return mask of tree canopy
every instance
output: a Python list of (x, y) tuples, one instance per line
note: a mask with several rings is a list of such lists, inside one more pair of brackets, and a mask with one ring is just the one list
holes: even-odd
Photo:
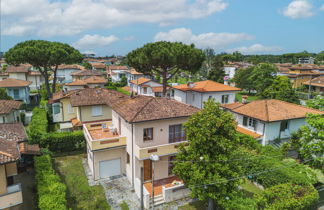
[[(55, 92), (56, 88), (56, 75), (59, 64), (68, 64), (79, 63), (82, 61), (83, 57), (80, 52), (69, 45), (64, 43), (47, 41), (43, 40), (29, 40), (17, 44), (5, 53), (5, 59), (7, 63), (14, 65), (29, 63), (39, 71), (45, 79), (45, 84), (47, 92), (48, 97), (51, 97), (53, 92)], [(49, 82), (50, 75), (53, 77), (52, 90), (51, 90)]]
[(277, 71), (277, 69), (273, 64), (267, 63), (262, 63), (253, 67), (253, 72), (251, 73), (250, 80), (252, 82), (254, 89), (258, 92), (256, 93), (260, 94), (268, 87), (272, 84), (275, 78), (275, 75)]
[(0, 100), (12, 100), (12, 96), (11, 98), (7, 93), (7, 90), (4, 88), (0, 88)]
[(239, 142), (236, 136), (235, 125), (231, 114), (220, 109), (219, 105), (214, 102), (211, 98), (204, 105), (203, 109), (190, 117), (185, 124), (185, 129), (189, 143), (187, 147), (182, 146), (176, 157), (175, 165), (173, 172), (182, 179), (191, 190), (192, 195), (200, 200), (213, 199), (219, 204), (226, 201), (226, 197), (229, 196), (238, 189), (238, 180), (230, 181), (226, 180), (233, 177), (238, 177), (241, 172), (241, 169), (238, 162), (232, 161), (228, 162), (228, 160), (233, 159), (236, 153)]
[(224, 82), (225, 71), (224, 70), (224, 64), (221, 56), (216, 56), (212, 59), (210, 68), (207, 75), (207, 79), (222, 83)]
[(249, 91), (253, 90), (253, 85), (251, 80), (250, 79), (254, 69), (253, 67), (249, 67), (244, 69), (239, 69), (236, 71), (233, 79), (236, 85), (236, 87), (238, 87), (245, 90)]
[(164, 97), (166, 93), (167, 81), (170, 79), (179, 71), (185, 71), (194, 73), (200, 69), (205, 58), (205, 56), (202, 50), (198, 49), (193, 45), (188, 45), (178, 42), (174, 42), (161, 41), (157, 42), (151, 43), (146, 44), (142, 47), (134, 50), (127, 55), (127, 59), (128, 65), (134, 67), (138, 71), (147, 74), (160, 74), (163, 82), (163, 91)]
[(318, 109), (322, 111), (324, 111), (324, 97), (322, 96), (317, 96), (313, 99), (310, 99), (306, 101), (306, 105), (311, 108)]

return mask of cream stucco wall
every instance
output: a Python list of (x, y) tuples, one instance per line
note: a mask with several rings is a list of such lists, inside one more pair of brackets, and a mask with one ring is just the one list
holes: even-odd
[(0, 165), (0, 195), (7, 192), (7, 182), (6, 178), (5, 165)]
[(17, 121), (17, 117), (19, 117), (19, 112), (16, 110), (11, 111), (9, 114), (4, 114), (0, 115), (0, 123), (13, 123)]
[(72, 121), (70, 120), (77, 117), (77, 113), (76, 111), (77, 109), (72, 107), (74, 111), (73, 113), (69, 113), (68, 111), (68, 107), (70, 103), (70, 98), (63, 98), (65, 99), (61, 99), (60, 102), (62, 103), (63, 117), (63, 121)]
[(11, 176), (16, 175), (18, 174), (17, 167), (17, 166), (16, 162), (12, 162), (14, 163), (9, 163), (4, 166), (6, 166), (6, 170), (7, 176)]
[(26, 73), (9, 73), (9, 78), (12, 78), (22, 80), (27, 80), (26, 75)]
[(79, 118), (77, 119), (83, 122), (94, 121), (101, 120), (112, 119), (112, 111), (111, 107), (110, 107), (106, 105), (98, 105), (102, 107), (102, 115), (98, 116), (93, 116), (92, 113), (92, 107), (95, 107), (93, 106), (85, 106), (79, 107), (80, 113), (82, 113), (78, 116)]

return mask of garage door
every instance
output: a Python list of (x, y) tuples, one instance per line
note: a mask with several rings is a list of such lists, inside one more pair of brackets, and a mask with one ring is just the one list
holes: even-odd
[(99, 164), (99, 168), (100, 178), (108, 178), (108, 177), (120, 175), (121, 173), (120, 159), (114, 159), (112, 160), (104, 161), (100, 161)]

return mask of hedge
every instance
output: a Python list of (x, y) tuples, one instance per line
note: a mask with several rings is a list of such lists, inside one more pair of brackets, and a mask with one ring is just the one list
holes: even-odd
[(42, 108), (36, 107), (35, 109), (34, 107), (32, 114), (32, 118), (31, 122), (28, 127), (27, 132), (28, 132), (29, 140), (33, 143), (38, 143), (39, 140), (46, 134), (47, 134), (48, 128), (48, 123), (46, 110)]
[(67, 206), (66, 193), (66, 185), (62, 183), (59, 176), (55, 172), (52, 166), (51, 159), (50, 155), (42, 155), (44, 156), (35, 157), (35, 174), (36, 184), (38, 199), (38, 206), (40, 210), (50, 210), (54, 209), (59, 210), (67, 210), (66, 204)]
[(255, 196), (256, 204), (257, 202), (258, 209), (271, 210), (281, 209), (296, 210), (302, 210), (315, 209), (316, 204), (319, 198), (318, 192), (316, 190), (313, 186), (305, 186), (295, 185), (288, 183), (286, 184), (282, 184), (271, 187), (267, 189), (262, 193)]
[(76, 131), (72, 132), (57, 132), (49, 133), (43, 136), (38, 143), (39, 143), (42, 148), (48, 148), (50, 151), (55, 152), (68, 152), (72, 151), (81, 150), (85, 148), (85, 139), (82, 131)]

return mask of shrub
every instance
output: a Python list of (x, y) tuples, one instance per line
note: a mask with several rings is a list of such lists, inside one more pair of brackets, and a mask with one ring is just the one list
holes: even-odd
[(253, 137), (237, 132), (237, 134), (238, 142), (244, 147), (248, 149), (255, 150), (259, 151), (261, 148), (262, 147), (261, 144), (259, 144), (257, 140), (256, 141)]
[(237, 197), (231, 198), (229, 199), (223, 206), (225, 210), (255, 210), (257, 209), (257, 205), (255, 200), (254, 199), (240, 196), (235, 196)]
[(38, 197), (38, 206), (40, 210), (50, 210), (54, 209), (59, 210), (63, 210), (67, 209), (66, 206), (67, 203), (66, 198), (66, 186), (61, 181), (59, 176), (57, 175), (52, 167), (51, 158), (49, 155), (42, 155), (44, 156), (35, 157), (35, 173), (36, 185)]
[(48, 148), (50, 151), (55, 152), (68, 152), (73, 151), (80, 150), (85, 148), (85, 139), (82, 131), (76, 131), (72, 132), (55, 132), (44, 135), (39, 143), (41, 147)]
[(33, 111), (32, 119), (30, 124), (29, 125), (27, 130), (29, 138), (29, 140), (33, 143), (38, 143), (42, 137), (46, 134), (48, 129), (48, 125), (47, 114), (45, 109), (36, 107)]
[(279, 209), (298, 210), (304, 210), (313, 209), (316, 203), (319, 198), (319, 196), (316, 190), (313, 186), (304, 186), (289, 184), (283, 184), (277, 185), (267, 189), (261, 194), (256, 195), (255, 198), (257, 203), (258, 209), (271, 210)]

